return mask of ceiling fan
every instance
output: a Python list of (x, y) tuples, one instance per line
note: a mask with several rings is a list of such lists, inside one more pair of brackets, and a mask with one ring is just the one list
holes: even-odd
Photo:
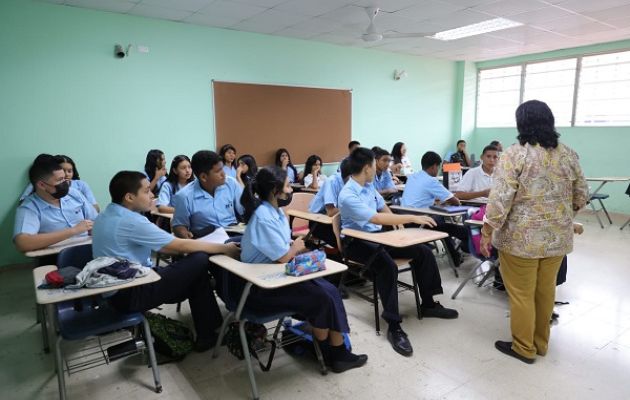
[(372, 42), (379, 41), (383, 39), (411, 38), (418, 37), (429, 37), (435, 34), (433, 33), (409, 33), (387, 32), (382, 32), (377, 29), (374, 23), (376, 16), (379, 14), (380, 10), (378, 7), (366, 7), (365, 9), (368, 16), (370, 20), (370, 23), (366, 30), (362, 35), (362, 39), (367, 42)]

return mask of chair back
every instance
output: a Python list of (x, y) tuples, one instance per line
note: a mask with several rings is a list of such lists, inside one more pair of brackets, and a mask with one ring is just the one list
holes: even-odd
[(75, 246), (63, 249), (58, 255), (57, 264), (58, 268), (62, 268), (70, 266), (73, 266), (82, 270), (88, 262), (89, 263), (93, 258), (92, 249), (92, 244), (84, 244), (86, 245)]
[[(309, 205), (312, 200), (315, 196), (313, 193), (300, 192), (293, 194), (291, 203), (284, 207), (285, 213), (287, 209), (288, 210), (296, 210), (305, 212), (309, 212)], [(308, 221), (303, 219), (297, 218), (293, 218), (291, 225), (292, 232), (304, 231), (308, 231), (309, 227)]]
[(343, 255), (343, 248), (341, 240), (341, 217), (339, 212), (332, 217), (332, 226), (335, 237), (336, 238), (337, 248), (341, 255), (342, 253)]

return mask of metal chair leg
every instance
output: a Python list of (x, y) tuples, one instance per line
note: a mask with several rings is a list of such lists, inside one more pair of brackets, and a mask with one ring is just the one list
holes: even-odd
[[(48, 330), (48, 324), (46, 307), (36, 303), (38, 321), (40, 322), (41, 326), (43, 349), (45, 353), (49, 353), (50, 351), (49, 339)], [(54, 330), (54, 325), (50, 327)]]
[(61, 351), (61, 343), (62, 339), (61, 336), (58, 336), (55, 343), (55, 353), (54, 355), (56, 364), (59, 395), (60, 400), (66, 400), (65, 378), (64, 374), (65, 374), (63, 366), (63, 355)]
[(380, 318), (379, 313), (378, 296), (378, 292), (376, 284), (376, 278), (374, 277), (372, 281), (373, 291), (374, 310), (375, 318), (376, 335), (380, 337)]
[(422, 319), (421, 308), (421, 303), (419, 293), (419, 288), (414, 267), (410, 265), (411, 269), (413, 288), (416, 305), (418, 319)]
[(598, 199), (599, 203), (600, 203), (601, 207), (609, 221), (609, 222), (612, 226), (613, 223), (605, 206), (602, 199)]
[(148, 348), (150, 364), (152, 371), (154, 380), (155, 388), (156, 393), (162, 393), (162, 386), (161, 382), (155, 353), (153, 343), (153, 341), (148, 321), (143, 316), (143, 330), (147, 348)]
[(212, 353), (212, 358), (217, 358), (218, 356), (218, 352), (224, 337), (225, 336), (228, 324), (232, 322), (234, 319), (234, 314), (233, 312), (229, 312), (224, 319), (220, 331), (218, 338)]
[(622, 230), (627, 226), (630, 224), (630, 219), (629, 219), (621, 226), (620, 230)]
[(604, 229), (604, 226), (599, 216), (598, 210), (596, 209), (594, 204), (592, 200), (590, 203), (590, 205), (602, 229)]
[(448, 250), (446, 243), (443, 239), (442, 241), (443, 245), (446, 250), (445, 252), (450, 262), (450, 264), (456, 278), (460, 277), (456, 266), (455, 265), (454, 259), (453, 259), (451, 254)]
[(246, 320), (242, 319), (239, 322), (239, 334), (241, 342), (243, 352), (245, 360), (246, 361), (253, 399), (258, 400), (259, 398), (258, 390), (255, 379), (253, 367), (250, 354), (247, 340), (245, 332), (245, 326)]
[(466, 278), (458, 287), (451, 297), (453, 299), (455, 299), (467, 283), (475, 277), (477, 271), (483, 264), (483, 262), (481, 262), (474, 267)]
[(322, 375), (327, 375), (328, 371), (319, 345), (317, 340), (313, 334), (312, 338), (316, 356), (320, 365), (320, 371)]

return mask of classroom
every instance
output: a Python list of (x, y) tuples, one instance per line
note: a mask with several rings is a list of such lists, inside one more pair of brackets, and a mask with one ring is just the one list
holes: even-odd
[(0, 385), (3, 399), (467, 399), (629, 399), (630, 354), (630, 169), (626, 154), (630, 145), (630, 0), (3, 0), (0, 4), (0, 87), (1, 155), (6, 187), (0, 198)]

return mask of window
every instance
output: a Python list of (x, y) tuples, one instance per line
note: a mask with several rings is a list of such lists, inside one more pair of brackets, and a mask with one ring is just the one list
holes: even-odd
[(522, 65), (509, 67), (484, 70), (479, 71), (478, 88), (477, 111), (477, 127), (506, 127), (515, 126), (514, 113), (520, 101), (520, 95), (521, 77)]
[(605, 54), (586, 55), (565, 59), (525, 63), (513, 66), (480, 70), (478, 76), (477, 107), (477, 127), (515, 127), (514, 113), (518, 105), (523, 101), (534, 99), (546, 102), (554, 113), (557, 126), (630, 126), (630, 50)]
[(579, 85), (575, 125), (582, 126), (609, 126), (630, 125), (630, 51), (616, 53), (588, 56), (583, 57)]
[(577, 60), (576, 58), (570, 59), (536, 63), (526, 65), (524, 87), (523, 101), (532, 100), (541, 100), (548, 104), (554, 114), (556, 126), (571, 126), (573, 111), (573, 101)]

